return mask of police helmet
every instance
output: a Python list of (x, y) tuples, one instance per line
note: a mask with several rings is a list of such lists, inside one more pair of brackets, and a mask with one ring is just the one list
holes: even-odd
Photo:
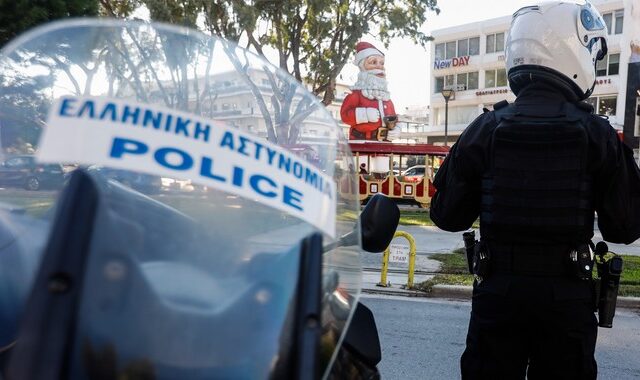
[(510, 88), (516, 95), (527, 85), (532, 82), (546, 82), (569, 94), (575, 94), (580, 100), (588, 98), (594, 90), (596, 74), (595, 70), (596, 62), (604, 58), (607, 52), (606, 36), (607, 30), (604, 20), (596, 8), (587, 1), (572, 2), (566, 1), (553, 1), (520, 8), (513, 16), (506, 47), (506, 66)]

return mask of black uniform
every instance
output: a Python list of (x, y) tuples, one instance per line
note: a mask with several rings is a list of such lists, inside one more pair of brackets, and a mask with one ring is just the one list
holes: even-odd
[(490, 254), (490, 274), (474, 286), (472, 309), (466, 348), (461, 360), (462, 379), (499, 379), (534, 378), (588, 379), (596, 377), (595, 346), (597, 330), (591, 281), (580, 280), (572, 271), (568, 258), (569, 252), (589, 243), (593, 235), (594, 211), (604, 239), (611, 242), (629, 244), (640, 237), (640, 172), (630, 149), (622, 143), (606, 119), (592, 114), (590, 106), (568, 98), (547, 85), (533, 84), (521, 90), (514, 104), (496, 104), (494, 111), (481, 114), (462, 134), (437, 173), (434, 183), (437, 191), (432, 200), (431, 217), (438, 227), (448, 231), (464, 231), (480, 216), (481, 243)]

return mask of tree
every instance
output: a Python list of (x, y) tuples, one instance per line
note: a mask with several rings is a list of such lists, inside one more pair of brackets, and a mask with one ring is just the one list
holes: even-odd
[(0, 0), (0, 46), (5, 45), (9, 41), (24, 31), (43, 23), (61, 18), (89, 16), (97, 16), (99, 12), (99, 7), (98, 0), (46, 0), (42, 1), (22, 0)]
[(43, 124), (43, 119), (46, 109), (46, 97), (42, 90), (50, 87), (51, 78), (45, 75), (27, 76), (14, 70), (4, 64), (0, 79), (0, 85), (3, 89), (0, 93), (0, 139), (4, 148), (12, 149), (17, 152), (24, 153), (32, 153), (26, 148), (35, 146)]
[(393, 37), (407, 37), (424, 47), (431, 38), (419, 30), (425, 22), (428, 11), (439, 12), (436, 0), (262, 0), (100, 0), (103, 9), (126, 9), (126, 12), (106, 12), (117, 17), (130, 14), (135, 7), (142, 4), (147, 7), (153, 20), (194, 27), (199, 16), (203, 16), (205, 31), (235, 42), (242, 42), (263, 56), (268, 47), (276, 50), (278, 58), (278, 66), (295, 77), (298, 81), (307, 83), (324, 104), (329, 105), (334, 98), (336, 79), (355, 50), (355, 45), (364, 35), (375, 34), (386, 47)]
[(135, 10), (141, 5), (139, 0), (99, 0), (100, 8), (100, 14), (105, 16), (119, 18), (126, 18), (132, 15)]
[[(438, 11), (436, 0), (397, 0), (393, 2), (382, 0), (93, 0), (66, 1), (66, 8), (56, 0), (44, 1), (48, 15), (100, 14), (115, 17), (130, 17), (139, 6), (146, 6), (152, 20), (191, 27), (202, 27), (204, 31), (243, 45), (266, 57), (270, 49), (277, 53), (277, 66), (306, 85), (326, 106), (334, 100), (336, 79), (354, 51), (356, 42), (364, 35), (374, 33), (386, 46), (393, 37), (407, 36), (423, 47), (430, 38), (420, 31), (428, 10)], [(144, 44), (137, 46), (143, 61), (133, 66), (127, 49), (117, 49), (118, 41), (114, 41), (111, 48), (104, 51), (110, 77), (128, 81), (139, 97), (144, 100), (145, 94), (140, 84), (139, 65), (146, 65), (145, 73), (155, 82), (166, 104), (184, 109), (193, 94), (196, 98), (195, 104), (200, 104), (200, 96), (212, 97), (208, 82), (203, 83), (204, 88), (198, 88), (199, 82), (189, 80), (197, 65), (189, 64), (207, 56), (210, 62), (212, 47), (192, 46), (185, 45), (179, 40), (161, 37), (162, 52), (148, 50)], [(300, 94), (295, 84), (267, 66), (261, 68), (268, 78), (271, 92), (266, 94), (248, 73), (251, 69), (248, 56), (222, 40), (224, 50), (248, 87), (252, 91), (267, 125), (267, 135), (270, 140), (290, 144), (297, 143), (301, 122), (316, 110), (316, 104)], [(88, 91), (96, 66), (83, 65), (81, 59), (65, 60), (64, 51), (44, 58), (55, 61), (56, 69), (66, 71), (78, 94)], [(151, 64), (150, 54), (162, 54), (161, 61), (170, 67), (172, 83), (169, 91), (165, 91)], [(84, 86), (75, 83), (67, 64), (74, 61), (88, 77)], [(11, 14), (27, 7), (27, 0), (19, 0), (6, 14)], [(129, 74), (119, 73), (121, 65), (126, 65), (132, 70)], [(41, 18), (29, 17), (32, 22), (45, 21)], [(132, 41), (137, 44), (135, 36), (130, 36)], [(78, 7), (78, 3), (84, 3), (85, 7)], [(12, 7), (3, 3), (5, 8)], [(55, 9), (58, 13), (48, 11)]]
[(429, 10), (439, 12), (436, 0), (397, 0), (392, 2), (384, 0), (299, 0), (257, 1), (224, 0), (210, 1), (202, 0), (207, 30), (230, 40), (241, 41), (245, 38), (247, 46), (254, 48), (256, 52), (263, 55), (266, 47), (274, 48), (278, 54), (278, 65), (297, 79), (310, 85), (313, 93), (320, 97), (326, 106), (334, 100), (336, 79), (355, 50), (355, 44), (366, 34), (375, 33), (386, 47), (393, 37), (407, 37), (424, 47), (431, 38), (419, 30), (426, 21), (426, 15)]
[[(300, 82), (306, 83), (325, 105), (331, 104), (335, 96), (336, 79), (353, 53), (357, 42), (366, 34), (374, 31), (386, 46), (392, 37), (408, 37), (424, 47), (431, 38), (420, 31), (420, 27), (425, 23), (427, 10), (438, 11), (436, 0), (399, 0), (392, 2), (381, 0), (246, 0), (140, 0), (149, 10), (153, 20), (194, 27), (199, 16), (203, 16), (205, 31), (222, 37), (229, 41), (240, 42), (264, 56), (269, 47), (277, 52), (279, 67), (296, 78)], [(267, 124), (269, 139), (292, 144), (296, 142), (299, 132), (297, 124), (314, 111), (314, 105), (293, 101), (296, 94), (292, 89), (289, 82), (272, 73), (269, 78), (273, 94), (270, 100), (274, 110), (266, 110), (264, 95), (260, 93), (248, 74), (244, 76), (245, 82), (252, 90)], [(227, 47), (226, 51), (238, 72), (247, 71), (247, 67), (242, 64), (243, 58), (238, 56), (234, 50)]]

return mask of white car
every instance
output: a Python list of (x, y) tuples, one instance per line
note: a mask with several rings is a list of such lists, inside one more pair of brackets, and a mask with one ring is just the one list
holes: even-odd
[(403, 172), (402, 175), (407, 176), (424, 176), (425, 174), (425, 165), (417, 165), (410, 167)]

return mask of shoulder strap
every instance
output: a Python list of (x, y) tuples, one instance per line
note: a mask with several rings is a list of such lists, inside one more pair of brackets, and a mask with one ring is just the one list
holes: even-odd
[[(562, 105), (562, 115), (549, 118), (558, 121), (564, 120), (568, 121), (585, 121), (591, 116), (592, 107), (586, 103), (578, 103), (576, 104), (567, 102)], [(527, 117), (518, 113), (514, 104), (510, 104), (505, 100), (495, 104), (493, 111), (496, 123), (500, 124), (501, 121), (507, 119), (512, 119), (519, 115), (526, 119)]]
[(582, 102), (576, 103), (568, 103), (564, 103), (563, 111), (564, 110), (566, 119), (573, 121), (582, 121), (584, 124), (588, 118), (592, 115), (593, 109), (590, 104)]
[(494, 111), (493, 111), (496, 122), (498, 125), (504, 119), (509, 117), (515, 115), (515, 111), (513, 108), (513, 104), (509, 104), (505, 99), (501, 101), (494, 104)]

